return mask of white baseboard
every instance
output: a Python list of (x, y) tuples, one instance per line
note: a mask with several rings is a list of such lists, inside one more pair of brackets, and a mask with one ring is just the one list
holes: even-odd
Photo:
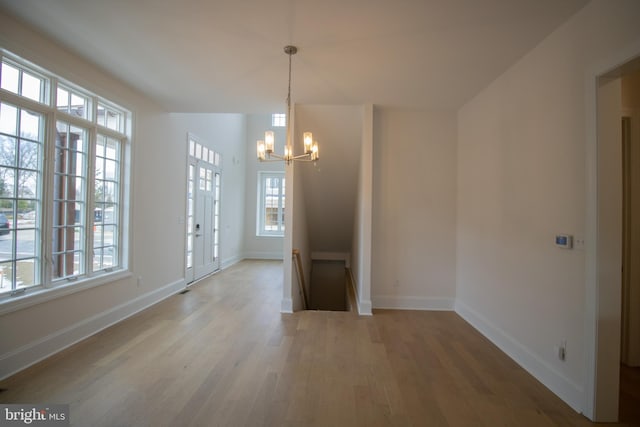
[(132, 300), (86, 319), (0, 356), (0, 379), (6, 378), (101, 331), (175, 294), (186, 287), (183, 278)]
[(294, 312), (293, 309), (293, 302), (291, 298), (283, 298), (281, 302), (281, 313), (286, 313), (290, 314)]
[(248, 252), (244, 254), (244, 259), (253, 259), (274, 260), (283, 260), (283, 254), (281, 250), (276, 252)]
[(440, 298), (410, 297), (387, 295), (372, 296), (373, 308), (380, 309), (420, 310), (443, 311), (452, 311), (454, 308), (454, 298)]
[(363, 301), (359, 299), (359, 298), (356, 293), (356, 298), (358, 311), (359, 315), (367, 316), (371, 316), (373, 314), (372, 311), (372, 304), (370, 300)]
[(358, 291), (357, 283), (353, 273), (352, 269), (348, 269), (351, 278), (350, 283), (352, 286), (356, 301), (358, 313), (359, 315), (368, 316), (372, 316), (372, 305), (370, 300), (364, 301), (361, 300)]
[(221, 261), (220, 269), (223, 270), (245, 259), (241, 256), (234, 256), (226, 259), (222, 260)]
[(559, 372), (530, 350), (487, 319), (460, 301), (456, 300), (455, 307), (455, 312), (459, 315), (523, 368), (569, 405), (577, 412), (582, 412), (583, 389)]

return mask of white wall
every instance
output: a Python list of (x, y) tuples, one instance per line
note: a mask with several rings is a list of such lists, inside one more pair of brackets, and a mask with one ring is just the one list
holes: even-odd
[(358, 313), (362, 315), (372, 315), (371, 292), (371, 260), (372, 222), (373, 174), (372, 170), (373, 164), (373, 119), (374, 113), (373, 105), (364, 105), (362, 109), (362, 137), (358, 170), (357, 197), (353, 225), (353, 239), (351, 249), (351, 266), (350, 270), (355, 288)]
[(275, 134), (275, 151), (282, 156), (284, 149), (286, 134), (286, 128), (279, 127), (271, 128), (271, 114), (253, 115), (247, 115), (246, 126), (246, 173), (245, 204), (246, 208), (244, 222), (244, 253), (247, 258), (266, 259), (282, 259), (283, 253), (283, 237), (261, 236), (256, 236), (258, 171), (284, 171), (284, 162), (258, 162), (256, 154), (256, 140), (264, 140), (264, 131), (273, 130)]
[[(593, 118), (585, 114), (586, 99), (595, 92), (595, 81), (584, 82), (591, 69), (640, 39), (640, 3), (633, 1), (596, 1), (592, 2), (563, 25), (462, 108), (458, 115), (458, 148), (457, 293), (456, 310), (540, 380), (577, 410), (585, 409), (583, 394), (587, 376), (585, 346), (585, 302), (588, 296), (585, 292), (585, 252), (580, 250), (564, 250), (553, 246), (556, 232), (585, 236), (587, 196), (587, 131)], [(559, 361), (556, 348), (563, 339), (567, 341), (566, 362)]]
[[(131, 110), (135, 119), (134, 125), (131, 194), (132, 219), (131, 226), (131, 276), (0, 316), (0, 379), (121, 319), (184, 288), (184, 224), (180, 224), (180, 217), (185, 215), (186, 169), (186, 132), (193, 130), (204, 138), (210, 137), (214, 147), (218, 144), (223, 144), (222, 152), (225, 157), (241, 156), (244, 151), (244, 122), (240, 115), (222, 118), (210, 116), (194, 117), (169, 115), (134, 89), (123, 84), (78, 57), (0, 13), (0, 44), (7, 49)], [(225, 198), (231, 211), (222, 211), (225, 232), (222, 239), (229, 244), (221, 253), (229, 260), (240, 256), (241, 239), (237, 234), (241, 225), (234, 222), (237, 215), (243, 218), (242, 206), (243, 198), (239, 201), (228, 193)], [(236, 192), (243, 193), (243, 163), (225, 168), (229, 175), (241, 180)], [(225, 135), (224, 142), (218, 140), (214, 135)], [(229, 184), (225, 189), (233, 192), (234, 186)]]
[(371, 300), (374, 308), (441, 309), (452, 309), (455, 295), (456, 189), (456, 116), (452, 113), (432, 111), (410, 111), (376, 108), (374, 114), (373, 181), (373, 223)]
[(316, 163), (301, 163), (296, 172), (302, 175), (304, 188), (304, 201), (306, 205), (309, 239), (314, 259), (349, 259), (353, 233), (353, 221), (357, 195), (358, 167), (360, 154), (362, 123), (361, 106), (313, 105), (298, 105), (296, 107), (296, 133), (294, 153), (302, 153), (302, 136), (305, 131), (312, 131), (314, 139), (318, 141), (320, 160)]
[[(304, 279), (307, 302), (310, 302), (311, 288), (311, 251), (309, 241), (309, 236), (306, 206), (304, 199), (304, 184), (301, 172), (301, 168), (307, 166), (303, 164), (294, 164), (287, 167), (293, 168), (293, 198), (288, 198), (288, 203), (292, 203), (292, 248), (298, 250), (300, 254), (302, 267), (302, 272)], [(300, 285), (295, 264), (292, 267), (292, 279), (293, 311), (304, 310), (303, 297), (300, 289)]]

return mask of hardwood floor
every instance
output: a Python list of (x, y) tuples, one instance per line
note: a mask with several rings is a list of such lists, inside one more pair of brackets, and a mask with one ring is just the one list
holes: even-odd
[(72, 426), (510, 426), (585, 426), (592, 425), (525, 372), (453, 312), (377, 311), (370, 317), (360, 317), (350, 312), (300, 312), (290, 315), (280, 314), (282, 268), (280, 262), (244, 261), (192, 287), (189, 293), (175, 296), (68, 349), (0, 383), (2, 403), (70, 403)]

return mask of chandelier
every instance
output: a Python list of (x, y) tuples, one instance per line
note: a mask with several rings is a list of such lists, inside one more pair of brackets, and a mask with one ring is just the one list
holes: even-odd
[(313, 140), (312, 132), (303, 132), (303, 138), (304, 154), (294, 155), (293, 151), (290, 120), (291, 104), (291, 69), (292, 55), (297, 54), (297, 47), (289, 45), (284, 47), (284, 51), (289, 57), (289, 68), (288, 91), (286, 101), (287, 105), (286, 126), (286, 142), (284, 150), (284, 155), (279, 155), (274, 152), (274, 146), (275, 140), (273, 131), (266, 131), (264, 140), (257, 140), (257, 157), (261, 162), (272, 161), (285, 161), (287, 165), (294, 161), (317, 161), (319, 158), (318, 142)]

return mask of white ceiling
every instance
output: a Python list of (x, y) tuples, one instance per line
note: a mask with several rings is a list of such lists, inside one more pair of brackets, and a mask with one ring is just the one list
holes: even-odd
[(585, 0), (271, 0), (1, 0), (0, 7), (33, 25), (49, 36), (155, 99), (170, 111), (262, 113), (284, 110), (287, 81), (287, 58), (282, 49), (287, 44), (297, 45), (300, 51), (293, 58), (293, 101), (305, 104), (353, 105), (367, 103), (396, 107), (457, 109), (585, 4)]

